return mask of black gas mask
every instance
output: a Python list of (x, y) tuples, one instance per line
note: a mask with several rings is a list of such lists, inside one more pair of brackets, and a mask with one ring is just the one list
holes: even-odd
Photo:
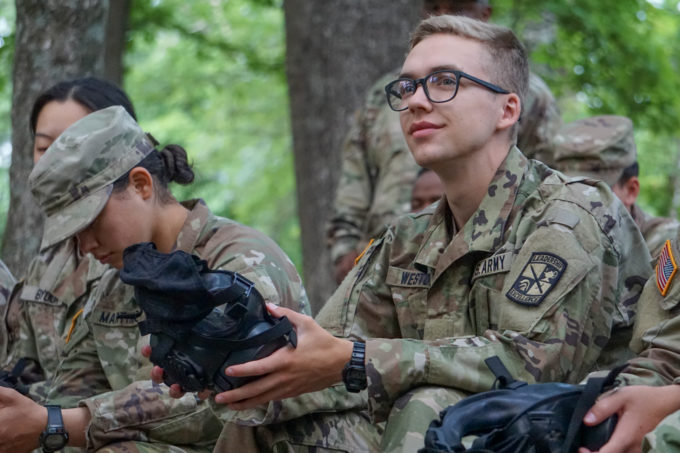
[[(418, 453), (575, 453), (580, 446), (595, 452), (608, 441), (617, 423), (617, 415), (612, 416), (597, 426), (585, 426), (581, 420), (600, 394), (613, 386), (617, 375), (626, 365), (614, 369), (605, 377), (591, 377), (585, 385), (576, 385), (560, 383), (545, 383), (531, 384), (513, 379), (498, 357), (494, 356), (485, 361), (497, 378), (498, 389), (479, 393), (466, 398), (442, 411), (439, 419), (432, 421), (425, 437), (425, 446)], [(469, 448), (463, 445), (464, 436), (477, 436)]]
[(140, 243), (127, 248), (123, 255), (124, 264), (120, 274), (121, 281), (134, 286), (135, 299), (147, 318), (138, 324), (142, 335), (151, 334), (150, 344), (152, 349), (151, 362), (164, 369), (164, 382), (168, 385), (176, 383), (185, 391), (197, 392), (206, 389), (226, 391), (250, 381), (255, 377), (240, 378), (227, 376), (224, 372), (227, 367), (263, 358), (289, 343), (296, 347), (296, 333), (287, 317), (276, 319), (267, 311), (262, 297), (251, 282), (238, 273), (208, 268), (206, 261), (181, 251), (165, 254), (158, 251), (152, 243)]

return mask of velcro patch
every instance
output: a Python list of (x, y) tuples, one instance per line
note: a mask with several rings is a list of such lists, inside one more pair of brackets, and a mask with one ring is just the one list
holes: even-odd
[(97, 325), (114, 326), (122, 327), (127, 326), (136, 326), (138, 323), (138, 318), (140, 318), (142, 314), (141, 310), (135, 312), (111, 311), (101, 310), (93, 313), (92, 322)]
[(514, 257), (512, 252), (506, 252), (498, 255), (494, 255), (481, 261), (475, 266), (475, 270), (472, 279), (474, 280), (481, 277), (510, 271), (510, 270)]
[(670, 287), (671, 282), (678, 269), (676, 262), (673, 255), (670, 240), (666, 240), (665, 244), (660, 254), (656, 267), (656, 280), (657, 286), (662, 296), (666, 295)]
[(566, 269), (567, 263), (564, 259), (551, 253), (534, 252), (522, 271), (506, 295), (511, 300), (522, 305), (533, 306), (538, 306), (555, 286)]
[(31, 286), (25, 285), (22, 290), (20, 297), (22, 300), (46, 304), (48, 305), (57, 306), (61, 305), (61, 301), (49, 291), (40, 288), (35, 286)]
[(389, 267), (386, 279), (386, 283), (391, 286), (419, 288), (429, 288), (431, 284), (431, 278), (430, 274), (409, 269), (403, 269), (391, 266)]

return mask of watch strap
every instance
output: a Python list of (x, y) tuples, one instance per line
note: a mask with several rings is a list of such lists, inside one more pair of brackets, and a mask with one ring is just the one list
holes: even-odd
[(47, 412), (47, 431), (61, 430), (65, 429), (64, 428), (63, 422), (62, 411), (61, 406), (55, 405), (45, 405)]
[(366, 388), (367, 386), (367, 382), (365, 368), (365, 343), (354, 341), (352, 355), (350, 361), (346, 364), (342, 374), (344, 383), (346, 388), (349, 392), (356, 393)]
[[(47, 412), (47, 425), (45, 431), (42, 432), (39, 439), (42, 450), (45, 453), (52, 453), (60, 450), (64, 448), (68, 441), (68, 434), (64, 426), (61, 406), (55, 405), (45, 405)], [(56, 445), (51, 443), (55, 437), (60, 440)]]

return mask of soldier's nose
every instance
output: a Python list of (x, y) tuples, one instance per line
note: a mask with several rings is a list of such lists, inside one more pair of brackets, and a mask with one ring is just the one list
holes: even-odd
[(88, 227), (86, 229), (82, 231), (76, 235), (80, 252), (84, 255), (90, 252), (96, 247), (96, 242)]

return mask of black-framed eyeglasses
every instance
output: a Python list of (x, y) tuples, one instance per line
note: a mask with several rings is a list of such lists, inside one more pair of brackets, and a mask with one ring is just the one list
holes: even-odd
[(503, 94), (507, 94), (511, 92), (498, 86), (480, 79), (458, 70), (438, 70), (420, 79), (400, 78), (386, 85), (385, 89), (389, 106), (395, 111), (402, 111), (408, 109), (408, 101), (415, 93), (419, 84), (423, 87), (426, 96), (432, 103), (442, 103), (450, 101), (456, 96), (459, 86), (461, 78), (466, 78), (496, 93)]

